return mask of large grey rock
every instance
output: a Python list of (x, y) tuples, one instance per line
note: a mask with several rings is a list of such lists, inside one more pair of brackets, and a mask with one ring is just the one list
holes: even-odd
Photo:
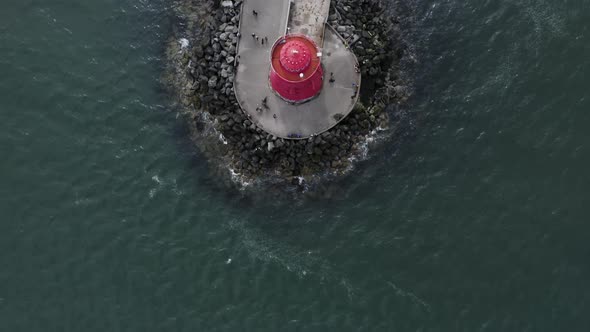
[(213, 76), (209, 78), (208, 83), (209, 88), (215, 88), (216, 86), (218, 81), (218, 77), (217, 76)]

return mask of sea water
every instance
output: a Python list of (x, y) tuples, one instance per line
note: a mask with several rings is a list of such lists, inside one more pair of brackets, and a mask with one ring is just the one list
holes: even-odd
[(219, 184), (189, 140), (183, 117), (177, 117), (173, 99), (163, 86), (165, 44), (174, 36), (174, 2), (161, 0), (47, 1), (3, 0), (0, 7), (0, 331), (565, 331), (590, 331), (590, 258), (588, 214), (590, 151), (589, 125), (590, 1), (499, 0), (495, 1), (392, 1), (399, 13), (408, 49), (401, 69), (413, 83), (414, 96), (406, 108), (415, 115), (415, 131), (402, 141), (392, 140), (368, 152), (368, 157), (335, 187), (328, 183), (318, 197), (301, 199), (262, 192), (243, 195)]

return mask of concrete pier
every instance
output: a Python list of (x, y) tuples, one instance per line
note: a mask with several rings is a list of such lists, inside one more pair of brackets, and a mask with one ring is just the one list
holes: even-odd
[(299, 0), (292, 2), (288, 26), (289, 33), (300, 34), (306, 35), (313, 40), (319, 47), (323, 47), (324, 34), (330, 6), (330, 0)]
[[(358, 100), (361, 78), (355, 69), (358, 64), (356, 57), (345, 45), (344, 41), (335, 30), (325, 24), (330, 6), (329, 0), (294, 0), (292, 6), (289, 0), (245, 0), (242, 6), (240, 29), (241, 38), (237, 52), (237, 70), (234, 85), (235, 94), (242, 109), (255, 124), (272, 135), (284, 138), (305, 138), (319, 134), (333, 127), (351, 111)], [(284, 35), (287, 30), (291, 33), (302, 33), (314, 40), (320, 48), (322, 63), (325, 74), (322, 89), (318, 97), (302, 104), (294, 105), (287, 103), (272, 91), (268, 82), (270, 67), (270, 50), (275, 41)], [(334, 82), (330, 82), (331, 72), (334, 76)]]

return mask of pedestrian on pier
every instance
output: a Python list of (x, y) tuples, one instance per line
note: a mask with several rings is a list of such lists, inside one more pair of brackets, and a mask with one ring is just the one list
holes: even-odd
[(252, 34), (253, 39), (257, 38), (256, 37), (255, 33), (252, 33)]
[(273, 118), (276, 119), (277, 119), (277, 115), (275, 114), (273, 114)]
[(257, 11), (253, 10), (252, 12), (255, 17), (257, 17), (258, 13)]

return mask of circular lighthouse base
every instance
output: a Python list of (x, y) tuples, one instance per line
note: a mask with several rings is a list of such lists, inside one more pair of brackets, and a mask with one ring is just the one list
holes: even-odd
[[(273, 79), (273, 73), (271, 72), (269, 76), (269, 87), (274, 94), (285, 102), (292, 105), (299, 105), (311, 101), (319, 96), (321, 92), (321, 88), (314, 94), (308, 97), (302, 97), (300, 93), (296, 90), (293, 92), (289, 92), (281, 94), (278, 90), (275, 85), (275, 87), (270, 83)], [(314, 80), (314, 86), (323, 86), (323, 79), (320, 75), (319, 79)], [(298, 95), (298, 97), (293, 100), (293, 95)], [(323, 73), (323, 68), (322, 71)]]

